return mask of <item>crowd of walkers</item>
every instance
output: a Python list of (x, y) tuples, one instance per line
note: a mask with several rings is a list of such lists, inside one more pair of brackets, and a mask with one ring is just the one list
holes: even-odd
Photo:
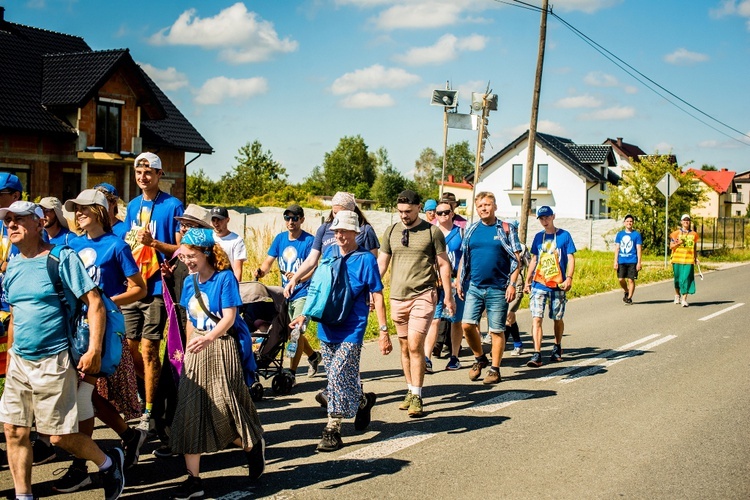
[[(225, 208), (187, 207), (158, 187), (163, 173), (159, 156), (144, 152), (135, 159), (134, 175), (141, 194), (128, 203), (123, 223), (117, 212), (118, 190), (105, 182), (64, 202), (49, 196), (37, 204), (21, 200), (21, 184), (15, 175), (0, 172), (0, 200), (2, 288), (0, 317), (7, 326), (7, 358), (0, 369), (7, 375), (0, 408), (7, 444), (7, 458), (18, 500), (32, 500), (31, 467), (55, 459), (57, 446), (75, 457), (63, 476), (54, 481), (53, 490), (69, 494), (92, 484), (87, 461), (98, 466), (105, 499), (119, 498), (125, 486), (125, 471), (138, 463), (142, 445), (153, 435), (161, 441), (156, 457), (184, 456), (187, 478), (169, 497), (179, 500), (204, 496), (200, 475), (202, 455), (237, 445), (248, 463), (249, 481), (258, 481), (266, 467), (263, 429), (249, 389), (255, 367), (248, 325), (241, 316), (240, 283), (247, 254), (243, 238), (228, 230), (229, 214)], [(479, 220), (470, 224), (456, 212), (457, 198), (446, 191), (439, 200), (422, 200), (418, 194), (406, 189), (395, 199), (399, 220), (378, 237), (350, 193), (336, 192), (329, 217), (313, 235), (303, 230), (304, 209), (293, 203), (282, 213), (287, 229), (277, 235), (252, 277), (258, 281), (277, 263), (287, 304), (289, 328), (300, 332), (297, 349), (285, 369), (294, 384), (302, 353), (307, 356), (309, 376), (324, 365), (328, 384), (314, 398), (329, 414), (316, 451), (329, 452), (342, 448), (342, 421), (353, 417), (355, 430), (367, 429), (378, 395), (366, 391), (360, 373), (360, 357), (368, 320), (373, 312), (379, 326), (378, 348), (383, 355), (392, 353), (395, 333), (406, 388), (398, 407), (413, 419), (425, 415), (424, 382), (443, 343), (448, 350), (446, 370), (461, 370), (459, 355), (463, 338), (474, 355), (468, 379), (494, 385), (501, 381), (501, 364), (507, 340), (513, 340), (513, 357), (525, 353), (515, 314), (525, 293), (529, 298), (533, 352), (526, 366), (542, 367), (542, 323), (546, 310), (553, 323), (554, 343), (548, 359), (553, 363), (562, 361), (566, 294), (574, 284), (576, 247), (569, 232), (555, 226), (555, 212), (547, 205), (535, 212), (541, 227), (529, 249), (518, 240), (518, 222), (498, 219), (495, 195), (487, 191), (477, 193), (473, 202)], [(336, 298), (344, 317), (318, 321), (319, 351), (314, 350), (304, 331), (321, 293), (311, 287), (317, 271), (337, 265), (347, 293)], [(616, 239), (614, 264), (627, 305), (631, 304), (641, 260), (641, 240), (629, 215)], [(685, 214), (681, 228), (671, 235), (675, 272), (675, 302), (687, 308), (687, 294), (694, 293), (695, 235)], [(122, 359), (112, 375), (100, 372), (106, 313), (103, 296), (109, 297), (125, 316)], [(72, 358), (66, 319), (83, 303), (90, 343), (78, 362)], [(95, 416), (120, 437), (120, 445), (103, 451), (92, 438)], [(60, 245), (59, 286), (49, 272), (53, 247)], [(491, 355), (485, 354), (479, 325), (486, 316)], [(390, 269), (390, 300), (385, 304), (383, 279)], [(61, 208), (74, 215), (71, 228)]]

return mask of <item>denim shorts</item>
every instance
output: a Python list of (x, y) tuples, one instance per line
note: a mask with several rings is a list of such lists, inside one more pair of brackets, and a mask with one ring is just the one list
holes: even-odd
[(505, 331), (505, 325), (507, 316), (508, 306), (505, 296), (505, 290), (496, 288), (478, 288), (472, 284), (470, 284), (465, 294), (465, 304), (462, 319), (462, 323), (473, 324), (479, 324), (482, 313), (486, 308), (489, 330), (493, 332), (501, 332)]
[(465, 301), (459, 298), (454, 288), (453, 290), (453, 296), (455, 304), (455, 311), (453, 316), (448, 316), (445, 314), (443, 301), (444, 299), (444, 291), (441, 287), (438, 291), (438, 298), (433, 319), (445, 319), (451, 322), (460, 322), (463, 315)]
[(567, 301), (566, 296), (566, 292), (561, 290), (547, 291), (536, 288), (532, 288), (529, 303), (530, 310), (533, 318), (543, 318), (546, 305), (549, 300), (549, 319), (558, 320), (562, 320), (565, 312), (565, 306)]

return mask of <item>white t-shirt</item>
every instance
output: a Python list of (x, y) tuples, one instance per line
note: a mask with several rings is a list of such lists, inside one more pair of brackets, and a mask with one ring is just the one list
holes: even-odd
[(214, 233), (214, 238), (228, 256), (230, 261), (233, 262), (237, 260), (246, 261), (247, 259), (247, 253), (244, 241), (238, 234), (231, 232), (227, 236), (222, 237)]

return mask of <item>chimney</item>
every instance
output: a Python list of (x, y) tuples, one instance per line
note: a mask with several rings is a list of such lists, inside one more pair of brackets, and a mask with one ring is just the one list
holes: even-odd
[(5, 7), (1, 6), (0, 7), (0, 23), (4, 22), (4, 17)]
[(454, 183), (455, 182), (455, 178), (454, 175), (449, 174), (448, 177), (448, 182)]
[(617, 137), (617, 146), (620, 148), (622, 148), (622, 137)]

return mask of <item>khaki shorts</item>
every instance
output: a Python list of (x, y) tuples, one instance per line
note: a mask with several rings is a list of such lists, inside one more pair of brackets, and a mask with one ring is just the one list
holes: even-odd
[(78, 432), (78, 416), (76, 404), (78, 377), (70, 358), (69, 352), (65, 350), (57, 354), (34, 361), (25, 360), (16, 354), (12, 354), (5, 382), (5, 388), (0, 403), (0, 421), (12, 425), (31, 428), (34, 423), (39, 433), (56, 436), (72, 434)]
[(437, 292), (433, 289), (424, 292), (412, 299), (390, 299), (391, 312), (391, 316), (396, 328), (397, 334), (399, 338), (406, 338), (409, 333), (416, 333), (426, 335), (432, 321), (435, 310), (437, 299)]
[(302, 315), (306, 301), (307, 296), (300, 298), (293, 301), (288, 304), (288, 311), (290, 320), (294, 320), (298, 316)]

